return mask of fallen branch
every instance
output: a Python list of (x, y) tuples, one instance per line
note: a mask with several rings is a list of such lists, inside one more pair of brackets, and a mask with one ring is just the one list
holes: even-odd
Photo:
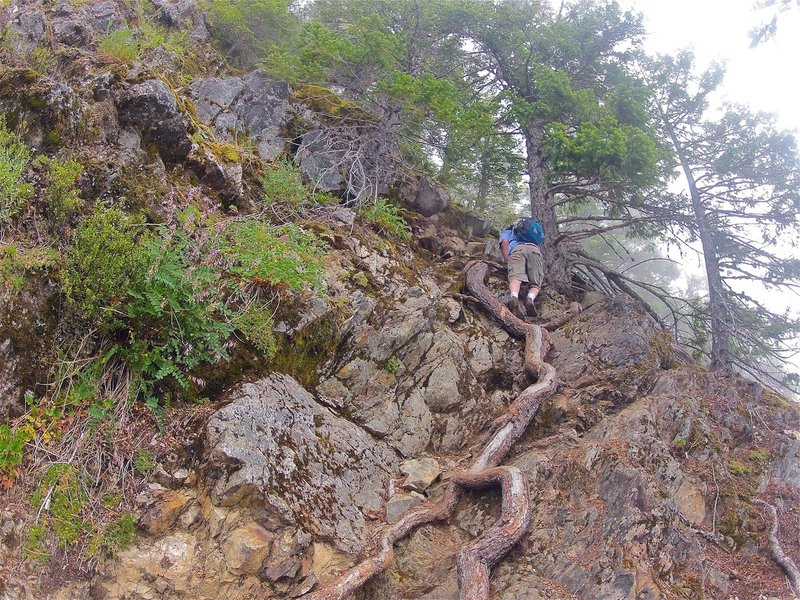
[(550, 348), (544, 328), (520, 320), (484, 286), (489, 266), (483, 261), (473, 261), (465, 266), (466, 287), (471, 297), (493, 316), (513, 336), (525, 340), (525, 371), (537, 382), (524, 389), (503, 415), (494, 422), (483, 450), (466, 470), (451, 474), (449, 485), (442, 496), (409, 513), (382, 533), (375, 555), (360, 562), (328, 586), (305, 596), (306, 600), (342, 600), (361, 588), (367, 581), (388, 567), (394, 556), (393, 545), (422, 525), (436, 521), (446, 521), (452, 517), (464, 489), (480, 489), (499, 484), (502, 492), (502, 515), (496, 523), (458, 554), (459, 600), (484, 600), (488, 599), (490, 570), (523, 536), (530, 522), (531, 508), (526, 479), (519, 469), (508, 466), (498, 466), (505, 459), (513, 444), (524, 434), (544, 399), (556, 390), (557, 381), (555, 368), (542, 360)]
[(754, 499), (752, 503), (764, 505), (772, 513), (772, 527), (768, 538), (771, 552), (775, 560), (781, 567), (785, 573), (794, 594), (800, 593), (800, 571), (792, 559), (784, 553), (777, 537), (778, 525), (779, 524), (777, 511), (774, 506), (760, 499)]

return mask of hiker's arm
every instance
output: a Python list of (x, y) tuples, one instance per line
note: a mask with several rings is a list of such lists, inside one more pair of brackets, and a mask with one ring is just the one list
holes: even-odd
[(500, 244), (500, 247), (503, 258), (506, 263), (508, 262), (508, 255), (509, 241), (507, 240), (502, 240)]

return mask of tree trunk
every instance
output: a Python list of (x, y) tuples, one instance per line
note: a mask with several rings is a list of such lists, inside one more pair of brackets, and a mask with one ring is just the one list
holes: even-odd
[(709, 293), (709, 308), (711, 320), (711, 336), (712, 340), (711, 357), (711, 368), (731, 370), (733, 359), (730, 347), (730, 332), (733, 327), (732, 319), (726, 301), (716, 245), (706, 211), (705, 211), (692, 169), (683, 146), (677, 136), (674, 129), (662, 113), (662, 118), (677, 154), (689, 188), (693, 211), (695, 216), (704, 257)]
[(490, 173), (488, 157), (489, 153), (486, 151), (481, 154), (480, 176), (479, 185), (477, 193), (476, 206), (477, 211), (482, 216), (486, 215), (488, 204), (488, 197), (490, 186)]
[(558, 234), (555, 211), (550, 203), (547, 191), (547, 171), (542, 154), (544, 134), (544, 122), (532, 118), (523, 128), (526, 145), (526, 163), (530, 192), (531, 214), (542, 223), (545, 235), (541, 249), (545, 266), (545, 281), (557, 291), (569, 297), (573, 295), (571, 269), (566, 253), (554, 244)]

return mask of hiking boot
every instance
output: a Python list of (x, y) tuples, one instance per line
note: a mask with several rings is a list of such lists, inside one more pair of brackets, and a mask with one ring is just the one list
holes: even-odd
[(500, 299), (503, 304), (517, 317), (524, 320), (525, 313), (521, 303), (520, 303), (519, 299), (514, 297), (510, 295), (503, 295)]
[(527, 297), (524, 304), (527, 315), (531, 317), (535, 317), (538, 316), (538, 313), (534, 303), (534, 300), (529, 297)]

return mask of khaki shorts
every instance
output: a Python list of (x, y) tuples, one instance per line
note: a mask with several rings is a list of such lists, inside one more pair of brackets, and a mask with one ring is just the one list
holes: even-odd
[(508, 277), (509, 281), (516, 280), (529, 283), (535, 287), (541, 288), (544, 276), (544, 266), (542, 257), (539, 248), (534, 244), (519, 244), (510, 255), (508, 261)]

